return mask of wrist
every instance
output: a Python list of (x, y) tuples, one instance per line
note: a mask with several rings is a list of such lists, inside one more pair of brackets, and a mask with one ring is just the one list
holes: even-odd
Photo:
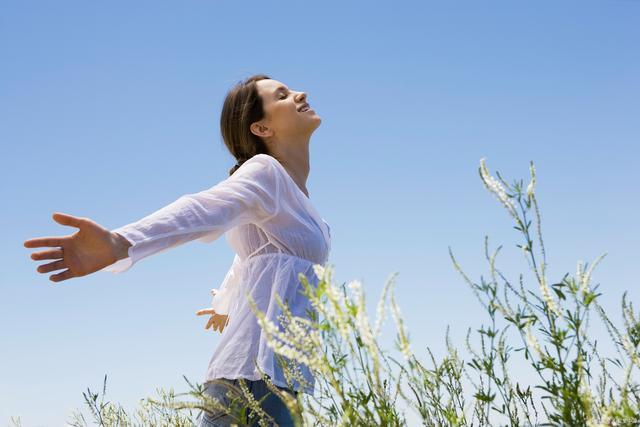
[(114, 256), (116, 261), (129, 257), (128, 250), (132, 245), (125, 237), (115, 232), (111, 232), (111, 238)]

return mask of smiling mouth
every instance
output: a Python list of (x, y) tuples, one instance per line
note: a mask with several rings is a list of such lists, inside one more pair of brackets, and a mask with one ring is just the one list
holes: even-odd
[(298, 109), (298, 112), (305, 112), (311, 109), (308, 103), (304, 103), (303, 106)]

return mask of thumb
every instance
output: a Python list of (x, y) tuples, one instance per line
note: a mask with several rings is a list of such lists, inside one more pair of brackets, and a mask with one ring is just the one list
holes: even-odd
[(52, 216), (55, 221), (62, 225), (71, 226), (79, 228), (85, 222), (83, 218), (77, 217), (59, 212), (55, 212)]

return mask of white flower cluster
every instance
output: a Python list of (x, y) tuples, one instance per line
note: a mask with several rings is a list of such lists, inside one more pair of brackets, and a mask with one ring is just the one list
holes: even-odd
[(528, 326), (527, 325), (526, 334), (526, 338), (528, 346), (534, 350), (541, 359), (544, 357), (543, 351), (542, 350), (537, 339), (536, 338), (533, 334), (530, 327)]
[(254, 413), (258, 415), (259, 420), (258, 422), (260, 426), (268, 426), (269, 421), (266, 420), (272, 420), (271, 416), (268, 415), (262, 407), (260, 403), (256, 400), (254, 395), (253, 395), (244, 381), (239, 381), (238, 383), (244, 398), (244, 401), (247, 405)]
[(546, 279), (544, 275), (541, 276), (540, 287), (541, 293), (544, 300), (547, 304), (550, 310), (558, 316), (558, 317), (562, 317), (562, 314), (551, 294), (549, 287), (546, 282)]
[[(265, 313), (261, 312), (252, 302), (253, 308), (260, 326), (267, 339), (267, 344), (277, 354), (289, 360), (289, 363), (305, 364), (310, 369), (326, 375), (328, 368), (323, 361), (324, 353), (320, 350), (324, 348), (320, 331), (313, 327), (312, 321), (304, 317), (293, 316), (287, 304), (280, 305), (283, 311), (277, 318), (278, 324), (266, 318)], [(318, 304), (318, 299), (312, 295), (311, 302), (322, 310), (321, 304)], [(278, 298), (279, 303), (283, 302)]]
[(353, 280), (346, 285), (353, 293), (355, 297), (355, 304), (357, 308), (355, 319), (357, 333), (361, 338), (370, 358), (372, 359), (374, 375), (379, 384), (379, 376), (380, 366), (379, 353), (366, 310), (365, 298), (362, 283), (358, 280)]
[(491, 176), (486, 166), (484, 157), (480, 161), (480, 172), (482, 180), (486, 188), (497, 197), (497, 198), (515, 219), (517, 217), (516, 210), (512, 200), (507, 193), (504, 187), (500, 181)]
[(535, 168), (533, 164), (531, 162), (530, 167), (531, 180), (527, 187), (527, 196), (530, 200), (533, 195), (536, 181)]
[(392, 316), (397, 325), (398, 329), (399, 336), (399, 343), (400, 349), (402, 353), (406, 360), (412, 359), (413, 354), (411, 350), (409, 341), (404, 330), (403, 322), (401, 314), (400, 309), (395, 302), (392, 292), (391, 299), (391, 310)]
[(591, 266), (585, 271), (583, 264), (583, 261), (579, 261), (578, 264), (576, 274), (576, 279), (580, 285), (580, 289), (583, 295), (590, 290), (589, 285), (591, 281), (591, 277), (594, 269), (599, 263), (606, 255), (605, 253), (597, 258)]
[[(587, 381), (585, 373), (581, 370), (580, 374), (579, 387), (579, 391), (580, 399), (584, 405), (588, 408), (593, 407), (594, 399), (589, 385)], [(585, 415), (586, 415), (586, 422), (587, 426), (590, 425), (597, 421), (594, 416), (593, 412), (588, 410)]]
[(329, 264), (325, 265), (319, 264), (314, 264), (313, 267), (314, 272), (318, 278), (319, 280), (324, 281), (328, 283), (331, 282), (332, 276), (332, 272), (333, 274), (332, 268)]
[(349, 282), (347, 285), (348, 288), (357, 295), (361, 294), (362, 290), (362, 283), (358, 280), (357, 279)]
[(288, 328), (283, 332), (271, 321), (264, 316), (264, 313), (258, 313), (258, 322), (262, 329), (267, 334), (267, 343), (275, 352), (288, 358), (307, 365), (311, 367), (315, 367), (319, 365), (315, 350), (317, 348), (321, 348), (319, 334), (315, 331), (299, 328), (297, 324), (293, 329), (298, 333), (294, 333)]
[(326, 306), (322, 307), (322, 312), (329, 320), (332, 324), (336, 325), (342, 339), (346, 341), (349, 339), (350, 332), (349, 325), (349, 321), (347, 313), (346, 302), (343, 292), (334, 284), (330, 282), (326, 282), (325, 291), (330, 303)]
[(303, 375), (299, 363), (292, 359), (289, 359), (283, 368), (283, 372), (286, 380), (289, 384), (293, 384), (296, 380), (303, 388), (307, 388), (310, 384)]
[(583, 294), (586, 290), (586, 285), (584, 271), (584, 264), (582, 260), (578, 260), (576, 271), (576, 275), (575, 279), (577, 284), (579, 284), (580, 290)]
[(320, 264), (314, 264), (313, 267), (315, 273), (319, 280), (324, 280), (325, 270), (324, 266)]
[(385, 308), (386, 298), (387, 294), (394, 283), (396, 273), (394, 273), (387, 281), (385, 285), (380, 299), (377, 306), (376, 315), (376, 320), (374, 328), (374, 336), (379, 337), (381, 330), (382, 325), (385, 319)]
[(366, 312), (364, 293), (362, 289), (362, 283), (358, 280), (354, 280), (349, 282), (348, 286), (355, 295), (355, 302), (357, 307), (356, 320), (357, 328), (366, 346), (372, 351), (376, 351), (373, 335)]
[(622, 343), (625, 350), (632, 361), (636, 366), (640, 366), (640, 358), (638, 354), (638, 351), (634, 347), (628, 335), (625, 334), (622, 338)]

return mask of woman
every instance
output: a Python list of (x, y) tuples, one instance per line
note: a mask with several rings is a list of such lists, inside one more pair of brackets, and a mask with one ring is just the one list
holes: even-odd
[[(279, 425), (291, 425), (291, 419), (283, 403), (267, 389), (259, 370), (265, 372), (276, 386), (292, 393), (313, 393), (314, 380), (307, 366), (298, 366), (304, 380), (288, 383), (275, 354), (269, 347), (248, 302), (247, 295), (251, 295), (257, 306), (275, 324), (280, 325), (278, 316), (281, 312), (275, 295), (288, 303), (294, 316), (307, 316), (312, 307), (302, 292), (298, 275), (303, 272), (313, 286), (318, 284), (312, 265), (327, 263), (330, 247), (330, 228), (311, 203), (305, 183), (310, 170), (309, 147), (311, 135), (322, 120), (306, 103), (306, 93), (290, 90), (286, 85), (265, 75), (254, 75), (239, 83), (229, 91), (223, 105), (220, 124), (223, 141), (237, 161), (226, 179), (206, 190), (182, 196), (172, 203), (137, 221), (110, 231), (90, 219), (54, 212), (53, 219), (60, 224), (76, 227), (80, 230), (69, 236), (36, 238), (25, 241), (25, 247), (54, 247), (31, 255), (34, 260), (57, 260), (36, 268), (41, 273), (65, 269), (49, 278), (58, 282), (100, 271), (124, 272), (141, 259), (193, 240), (212, 242), (224, 233), (236, 253), (231, 266), (218, 290), (213, 290), (212, 308), (200, 310), (196, 315), (211, 315), (205, 327), (222, 333), (220, 342), (210, 361), (205, 380), (206, 393), (225, 401), (226, 384), (236, 384), (243, 377), (258, 401), (264, 396), (263, 409)], [(228, 425), (233, 421), (227, 413), (201, 413), (200, 425)]]

